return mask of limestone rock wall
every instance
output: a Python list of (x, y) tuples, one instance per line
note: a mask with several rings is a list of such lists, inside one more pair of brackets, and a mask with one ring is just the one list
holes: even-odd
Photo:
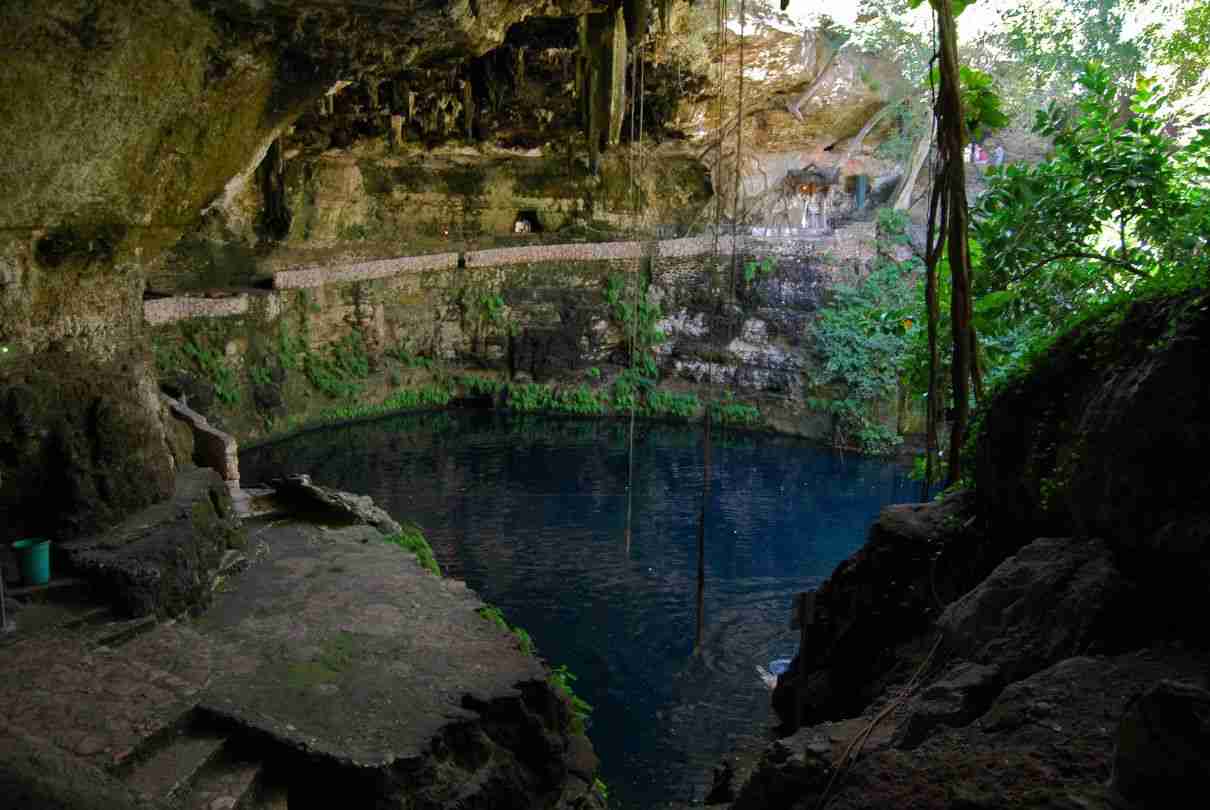
[[(618, 315), (639, 296), (660, 336), (650, 347), (665, 388), (701, 392), (707, 400), (725, 395), (758, 405), (777, 429), (826, 439), (831, 435), (831, 419), (808, 408), (807, 398), (825, 393), (817, 380), (817, 362), (807, 337), (810, 324), (834, 285), (865, 273), (873, 253), (873, 228), (856, 227), (825, 239), (783, 240), (747, 236), (736, 243), (704, 237), (656, 241), (523, 246), (283, 270), (274, 274), (272, 291), (248, 291), (239, 299), (173, 298), (147, 302), (163, 382), (185, 394), (189, 403), (242, 437), (260, 436), (319, 411), (391, 398), (400, 391), (474, 374), (505, 382), (600, 387), (630, 365), (631, 325)], [(896, 406), (888, 401), (879, 415), (892, 427), (901, 422)], [(748, 276), (744, 267), (756, 261), (768, 269)]]

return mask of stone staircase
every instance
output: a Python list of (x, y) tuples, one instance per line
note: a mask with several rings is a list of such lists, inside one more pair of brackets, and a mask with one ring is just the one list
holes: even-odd
[(110, 795), (122, 797), (116, 807), (147, 807), (180, 810), (286, 810), (285, 782), (275, 777), (263, 744), (258, 746), (197, 708), (196, 699), (210, 674), (204, 641), (186, 626), (145, 617), (131, 620), (115, 617), (110, 608), (70, 601), (75, 592), (71, 582), (58, 582), (52, 587), (14, 593), (18, 600), (37, 599), (20, 607), (18, 631), (3, 637), (0, 650), (0, 752), (34, 749), (41, 761), (51, 757), (69, 771), (88, 772)]
[(117, 775), (133, 794), (141, 800), (183, 810), (287, 810), (287, 794), (284, 781), (274, 778), (272, 770), (247, 742), (227, 734), (199, 715), (171, 733), (147, 741), (145, 749), (134, 754), (137, 762), (122, 769)]

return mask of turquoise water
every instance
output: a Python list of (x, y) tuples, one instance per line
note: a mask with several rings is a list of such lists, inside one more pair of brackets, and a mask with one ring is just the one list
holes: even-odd
[(903, 466), (833, 454), (802, 442), (759, 434), (715, 433), (712, 448), (711, 493), (707, 515), (704, 644), (695, 655), (697, 532), (703, 477), (701, 429), (642, 422), (636, 426), (631, 531), (626, 539), (628, 444), (626, 423), (454, 411), (401, 416), (370, 423), (320, 430), (247, 451), (240, 460), (247, 485), (286, 473), (309, 472), (317, 483), (368, 494), (399, 518), (422, 526), (445, 573), (465, 580), (512, 622), (530, 631), (542, 656), (580, 676), (574, 687), (595, 709), (589, 728), (615, 808), (643, 808), (703, 798), (712, 768), (730, 749), (766, 735), (772, 724), (768, 690), (755, 668), (794, 654), (797, 633), (789, 628), (792, 596), (815, 586), (862, 543), (867, 527), (881, 506), (915, 498)]

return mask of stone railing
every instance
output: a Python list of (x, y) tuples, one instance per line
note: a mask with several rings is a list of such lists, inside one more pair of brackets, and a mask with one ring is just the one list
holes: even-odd
[[(734, 237), (724, 230), (716, 238), (713, 234), (649, 241), (590, 242), (496, 248), (459, 253), (451, 252), (362, 261), (343, 264), (305, 266), (276, 272), (273, 276), (273, 290), (309, 289), (334, 284), (390, 278), (401, 275), (459, 268), (476, 269), (528, 263), (636, 260), (645, 256), (674, 259), (708, 255), (717, 252), (728, 257), (736, 253), (769, 253), (771, 246), (781, 245), (782, 251), (798, 255), (805, 251), (826, 250), (845, 257), (864, 253), (862, 244), (873, 239), (873, 225), (861, 223), (828, 232), (797, 228), (767, 227), (745, 227)], [(250, 294), (241, 293), (230, 297), (218, 298), (182, 296), (144, 301), (144, 316), (148, 325), (157, 326), (191, 318), (213, 318), (247, 314)], [(267, 293), (270, 316), (275, 315), (279, 301), (273, 293)]]
[(143, 306), (145, 319), (148, 324), (156, 326), (183, 320), (202, 317), (206, 318), (225, 317), (246, 314), (249, 308), (249, 298), (247, 294), (239, 294), (233, 296), (218, 298), (181, 296), (146, 300)]
[(192, 431), (194, 442), (194, 461), (198, 466), (212, 468), (220, 474), (234, 494), (239, 490), (240, 483), (238, 453), (238, 444), (232, 436), (212, 426), (205, 417), (190, 408), (184, 403), (161, 393), (162, 399), (174, 417), (188, 424)]
[(277, 272), (273, 277), (273, 288), (278, 289), (292, 289), (313, 288), (331, 284), (387, 278), (403, 274), (455, 268), (459, 265), (461, 257), (459, 253), (443, 253), (391, 258), (331, 266), (318, 265)]

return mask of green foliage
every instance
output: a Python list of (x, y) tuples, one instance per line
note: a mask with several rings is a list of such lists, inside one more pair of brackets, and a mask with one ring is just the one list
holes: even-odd
[(184, 356), (189, 359), (214, 388), (216, 397), (222, 402), (228, 405), (238, 404), (240, 398), (239, 381), (235, 367), (227, 360), (222, 339), (218, 332), (204, 327), (189, 328), (185, 334), (185, 340), (180, 347)]
[(504, 617), (502, 612), (498, 607), (487, 605), (477, 610), (479, 615), (504, 631), (510, 632), (511, 629)]
[(658, 370), (654, 356), (654, 348), (665, 340), (665, 335), (656, 325), (662, 317), (659, 304), (649, 299), (648, 288), (650, 279), (644, 272), (636, 281), (640, 286), (639, 295), (635, 296), (635, 289), (628, 289), (624, 276), (617, 274), (610, 275), (606, 280), (604, 294), (611, 318), (620, 328), (623, 333), (633, 367), (639, 369), (644, 376), (653, 379), (658, 378)]
[[(574, 733), (584, 733), (593, 707), (576, 694), (571, 684), (577, 679), (564, 664), (552, 669), (549, 676), (549, 683), (567, 702), (572, 714), (571, 727)], [(516, 637), (520, 651), (528, 655), (536, 655), (536, 647), (530, 635), (522, 628), (510, 626), (499, 608), (487, 605), (477, 610), (480, 616), (506, 632), (510, 632)]]
[(262, 365), (253, 365), (248, 367), (249, 378), (255, 385), (264, 386), (269, 386), (272, 382), (272, 372), (270, 368)]
[(274, 350), (284, 369), (291, 370), (302, 370), (304, 365), (304, 359), (309, 350), (305, 335), (293, 333), (286, 318), (281, 318), (278, 322), (276, 333), (274, 337)]
[(638, 407), (644, 394), (652, 390), (655, 385), (655, 372), (652, 368), (639, 367), (627, 369), (620, 373), (611, 386), (611, 404), (616, 411), (627, 411)]
[(991, 75), (971, 67), (960, 66), (961, 101), (964, 119), (969, 137), (975, 141), (982, 141), (989, 130), (999, 129), (1009, 124), (1009, 118), (1003, 111), (1001, 98), (994, 86), (994, 81)]
[(908, 212), (899, 210), (889, 207), (878, 208), (876, 215), (876, 221), (878, 238), (888, 244), (910, 246), (911, 239), (908, 229), (910, 222), (910, 216)]
[(835, 392), (831, 397), (809, 397), (808, 406), (833, 415), (834, 443), (840, 446), (854, 446), (868, 453), (886, 453), (898, 443), (899, 437), (872, 417), (877, 405), (895, 396), (905, 367), (909, 333), (919, 329), (915, 310), (913, 274), (919, 270), (920, 262), (914, 258), (901, 263), (882, 257), (867, 278), (855, 284), (842, 284), (833, 289), (833, 300), (821, 309), (808, 334), (820, 359), (821, 376), (818, 382)]
[[(324, 410), (312, 421), (317, 424), (337, 423), (372, 418), (402, 411), (437, 408), (446, 406), (452, 398), (452, 393), (449, 388), (441, 384), (429, 384), (416, 388), (397, 391), (381, 403), (375, 404), (351, 404)], [(301, 426), (298, 422), (291, 420), (284, 429), (288, 431)]]
[(420, 528), (414, 525), (408, 524), (403, 527), (401, 532), (384, 538), (385, 542), (395, 545), (414, 554), (421, 567), (437, 576), (441, 576), (441, 571), (433, 553), (432, 549)]
[(777, 266), (776, 261), (773, 257), (766, 257), (762, 259), (746, 260), (743, 266), (743, 277), (746, 282), (750, 283), (755, 280), (758, 276), (766, 276), (770, 275), (775, 271)]
[(601, 375), (601, 371), (599, 367), (594, 366), (588, 368), (585, 373), (591, 379), (595, 380), (600, 379)]
[(1143, 66), (1143, 56), (1138, 43), (1127, 35), (1128, 3), (1109, 0), (1067, 0), (1063, 3), (1004, 4), (998, 9), (1000, 24), (985, 42), (987, 51), (998, 54), (996, 64), (1011, 65), (1020, 76), (1018, 84), (1022, 98), (1019, 108), (1027, 112), (1054, 99), (1068, 100), (1083, 69), (1091, 60), (1105, 65), (1115, 86), (1127, 86)]
[(717, 425), (724, 426), (755, 427), (762, 424), (762, 418), (758, 408), (744, 403), (728, 401), (710, 403), (712, 418)]
[(478, 614), (502, 630), (510, 633), (516, 638), (520, 651), (526, 655), (536, 655), (536, 647), (530, 634), (524, 628), (509, 625), (505, 619), (501, 610), (497, 607), (490, 605), (477, 609)]
[(701, 411), (701, 404), (697, 396), (693, 394), (678, 394), (664, 391), (652, 390), (647, 393), (642, 411), (646, 416), (683, 419), (687, 420), (693, 418)]
[(383, 354), (396, 361), (406, 368), (418, 368), (428, 370), (434, 369), (437, 364), (433, 358), (412, 353), (406, 342), (402, 342), (386, 349)]
[(504, 386), (500, 380), (493, 378), (476, 375), (461, 375), (456, 378), (456, 383), (468, 394), (472, 396), (495, 396)]
[[(952, 4), (955, 17), (959, 16), (968, 6), (973, 5), (976, 0), (953, 0)], [(924, 0), (908, 0), (908, 7), (914, 9), (923, 4)], [(930, 4), (936, 7), (936, 0), (930, 0)]]
[(1207, 74), (1210, 69), (1210, 2), (1202, 0), (1183, 10), (1181, 25), (1167, 35), (1162, 34), (1162, 27), (1157, 24), (1146, 33), (1145, 40), (1152, 42), (1155, 56), (1159, 62), (1173, 68), (1174, 91), (1179, 94), (1186, 94), (1200, 86), (1204, 91), (1207, 84)]
[(1128, 116), (1123, 119), (1110, 74), (1103, 68), (1091, 65), (1079, 79), (1084, 92), (1072, 113), (1055, 106), (1037, 116), (1036, 130), (1054, 140), (1054, 156), (1038, 166), (1011, 165), (990, 174), (990, 186), (974, 213), (975, 240), (982, 244), (983, 267), (974, 274), (974, 314), (990, 382), (1008, 379), (1011, 369), (1021, 369), (1069, 324), (1106, 305), (1125, 302), (1145, 293), (1180, 290), (1210, 279), (1210, 128), (1204, 128), (1183, 146), (1165, 136), (1164, 95), (1150, 80), (1138, 80)]
[(593, 788), (604, 802), (608, 802), (609, 796), (609, 790), (605, 782), (604, 782), (599, 778), (594, 778)]
[(597, 393), (584, 384), (574, 389), (561, 389), (541, 384), (529, 383), (510, 386), (508, 390), (508, 406), (514, 410), (525, 412), (544, 411), (577, 415), (603, 415), (606, 411), (606, 403)]
[(353, 398), (362, 391), (361, 381), (368, 377), (370, 372), (369, 361), (363, 336), (359, 330), (354, 330), (340, 340), (329, 345), (326, 352), (309, 352), (304, 355), (303, 364), (307, 378), (316, 389), (334, 398)]
[(565, 665), (561, 665), (551, 670), (549, 680), (552, 686), (568, 701), (572, 714), (572, 721), (571, 726), (573, 731), (581, 734), (585, 732), (587, 723), (592, 711), (592, 706), (575, 693), (572, 685), (576, 679), (575, 675), (569, 671)]

